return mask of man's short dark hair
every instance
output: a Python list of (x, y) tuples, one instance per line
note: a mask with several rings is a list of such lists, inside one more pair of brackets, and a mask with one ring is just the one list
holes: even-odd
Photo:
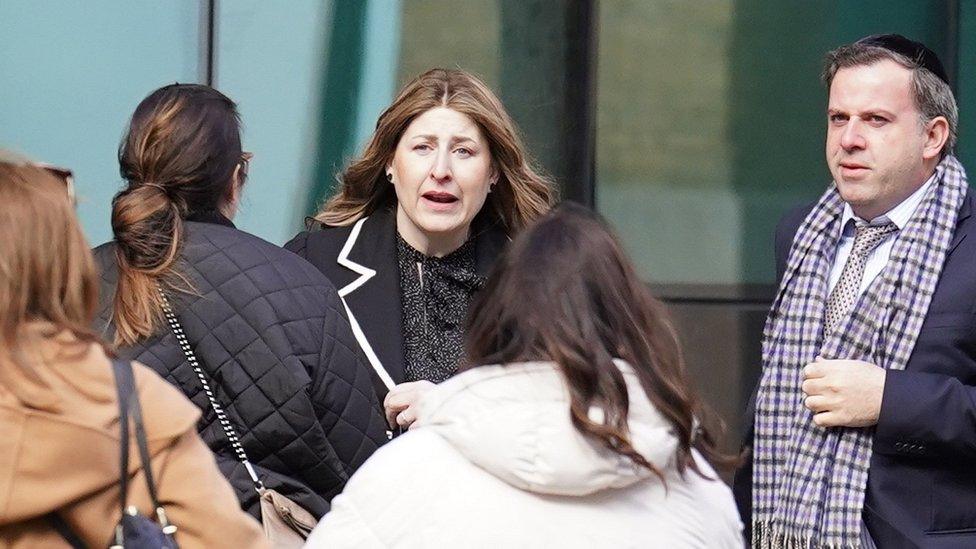
[(948, 122), (949, 135), (941, 153), (940, 159), (953, 151), (957, 141), (958, 121), (958, 107), (951, 88), (944, 78), (926, 67), (921, 56), (910, 57), (904, 54), (876, 44), (868, 39), (864, 39), (857, 42), (840, 47), (826, 54), (822, 79), (828, 90), (837, 71), (843, 68), (872, 65), (883, 60), (891, 60), (912, 71), (911, 88), (912, 99), (920, 113), (922, 123), (926, 123), (939, 116), (945, 117)]

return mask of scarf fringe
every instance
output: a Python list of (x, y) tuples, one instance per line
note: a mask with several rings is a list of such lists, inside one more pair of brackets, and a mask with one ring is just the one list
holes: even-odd
[(751, 548), (756, 549), (861, 549), (860, 543), (850, 544), (831, 544), (815, 542), (812, 538), (786, 532), (784, 528), (770, 523), (753, 520), (752, 525), (752, 533)]

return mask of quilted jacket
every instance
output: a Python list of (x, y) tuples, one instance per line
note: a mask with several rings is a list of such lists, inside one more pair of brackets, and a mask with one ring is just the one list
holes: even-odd
[[(341, 491), (349, 476), (385, 441), (385, 422), (371, 383), (370, 374), (342, 310), (336, 290), (318, 270), (295, 255), (238, 229), (217, 215), (211, 222), (185, 222), (185, 239), (179, 266), (195, 287), (195, 295), (175, 295), (170, 298), (189, 341), (220, 402), (228, 414), (248, 456), (265, 485), (287, 495), (318, 518), (328, 512), (330, 499)], [(122, 357), (138, 360), (181, 389), (203, 413), (198, 426), (201, 436), (215, 454), (220, 469), (231, 482), (244, 510), (260, 518), (259, 497), (245, 468), (236, 458), (197, 377), (168, 327), (161, 327), (155, 336), (117, 351)], [(101, 272), (100, 305), (95, 326), (110, 340), (115, 332), (110, 318), (117, 276), (113, 242), (94, 249)]]

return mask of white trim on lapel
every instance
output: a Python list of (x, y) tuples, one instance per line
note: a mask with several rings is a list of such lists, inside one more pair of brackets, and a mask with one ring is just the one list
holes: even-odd
[(359, 324), (345, 300), (346, 298), (339, 296), (346, 310), (347, 314), (354, 336), (357, 340), (374, 370), (389, 391), (396, 385), (376, 355), (365, 336)]
[(338, 264), (359, 274), (361, 276), (337, 291), (345, 308), (353, 334), (374, 370), (389, 391), (396, 385), (375, 353), (347, 302), (345, 296), (353, 292), (377, 274), (375, 270), (354, 262), (348, 257), (359, 236), (362, 226), (368, 217), (365, 217), (356, 222), (341, 250), (337, 259)]
[(360, 233), (362, 226), (368, 217), (365, 217), (356, 222), (351, 231), (349, 236), (339, 254), (337, 261), (339, 264), (359, 274), (360, 277), (338, 290), (340, 297), (344, 297), (357, 289), (363, 284), (376, 275), (376, 271), (352, 261), (348, 257)]

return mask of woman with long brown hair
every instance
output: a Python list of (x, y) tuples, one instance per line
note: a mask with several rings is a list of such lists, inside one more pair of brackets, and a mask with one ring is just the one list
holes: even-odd
[(390, 425), (409, 426), (415, 415), (410, 405), (419, 393), (456, 373), (462, 354), (463, 319), (469, 303), (501, 249), (531, 221), (549, 210), (555, 199), (552, 183), (534, 170), (512, 119), (489, 87), (472, 74), (459, 70), (433, 69), (408, 82), (381, 116), (363, 153), (340, 174), (338, 191), (314, 218), (311, 229), (296, 236), (286, 247), (309, 260), (337, 285), (359, 343), (373, 367), (378, 393), (384, 397)]
[(114, 241), (99, 247), (95, 252), (102, 271), (103, 295), (98, 325), (118, 345), (121, 356), (139, 359), (181, 389), (204, 413), (200, 431), (236, 491), (242, 507), (256, 517), (262, 517), (261, 484), (289, 498), (317, 519), (328, 511), (330, 498), (340, 491), (349, 475), (387, 438), (379, 405), (334, 286), (311, 265), (283, 249), (236, 228), (232, 222), (245, 182), (251, 154), (242, 151), (239, 119), (235, 103), (218, 91), (203, 85), (175, 84), (155, 90), (137, 106), (119, 150), (119, 163), (126, 186), (114, 197), (112, 212)]
[(729, 490), (717, 477), (708, 461), (726, 462), (701, 424), (703, 408), (689, 385), (674, 331), (662, 306), (652, 297), (612, 233), (596, 215), (576, 206), (558, 210), (522, 233), (503, 256), (469, 313), (466, 343), (469, 368), (427, 393), (419, 404), (419, 417), (410, 432), (379, 450), (352, 479), (309, 540), (309, 547), (443, 546), (448, 547), (612, 547), (733, 548), (742, 546), (741, 524)]
[[(70, 173), (34, 164), (0, 150), (0, 441), (0, 487), (0, 546), (12, 548), (59, 547), (68, 545), (55, 523), (88, 547), (105, 547), (121, 517), (119, 404), (111, 361), (98, 336), (90, 328), (97, 303), (98, 277), (90, 251), (73, 211)], [(176, 531), (174, 537), (181, 547), (265, 547), (258, 524), (237, 508), (235, 497), (194, 429), (200, 414), (187, 399), (148, 368), (132, 364), (159, 502)], [(142, 467), (133, 462), (127, 502), (145, 516), (155, 516)]]

